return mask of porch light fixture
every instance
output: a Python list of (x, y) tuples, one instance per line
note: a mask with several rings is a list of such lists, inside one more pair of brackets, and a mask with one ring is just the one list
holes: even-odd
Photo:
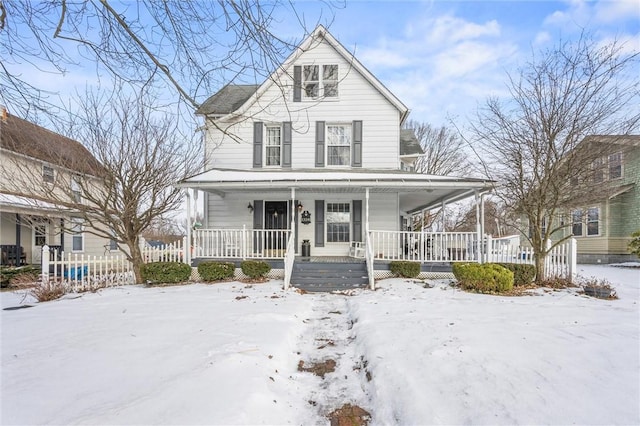
[(296, 205), (298, 211), (301, 212), (303, 211), (304, 206), (300, 203), (298, 203), (297, 206)]
[(253, 205), (249, 202), (248, 206), (247, 207), (251, 214), (252, 212), (253, 214), (254, 209)]

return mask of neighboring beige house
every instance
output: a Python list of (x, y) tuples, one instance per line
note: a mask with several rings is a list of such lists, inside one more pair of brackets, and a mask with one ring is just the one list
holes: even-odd
[[(65, 252), (93, 255), (102, 255), (115, 248), (115, 244), (107, 239), (98, 237), (88, 232), (78, 214), (73, 209), (60, 205), (61, 196), (66, 193), (81, 200), (80, 190), (73, 190), (78, 177), (95, 179), (101, 165), (82, 144), (37, 125), (12, 115), (2, 107), (0, 122), (0, 244), (2, 264), (38, 264), (41, 259), (42, 246), (46, 244)], [(63, 184), (72, 191), (59, 191)]]

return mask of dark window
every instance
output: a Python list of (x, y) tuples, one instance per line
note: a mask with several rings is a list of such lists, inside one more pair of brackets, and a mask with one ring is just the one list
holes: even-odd
[(616, 179), (622, 177), (622, 153), (616, 153), (608, 156), (608, 160), (609, 164), (609, 179)]
[(576, 209), (578, 210), (573, 210), (571, 214), (572, 216), (572, 234), (575, 236), (582, 236), (583, 234), (583, 213), (581, 209)]
[(47, 183), (53, 183), (54, 181), (54, 172), (53, 168), (49, 166), (43, 165), (42, 174), (43, 172), (43, 181)]
[(587, 209), (587, 236), (594, 236), (599, 235), (599, 208), (595, 207)]

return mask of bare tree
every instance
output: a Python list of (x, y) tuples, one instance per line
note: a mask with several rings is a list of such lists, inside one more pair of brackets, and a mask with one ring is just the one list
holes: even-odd
[(466, 173), (469, 167), (468, 155), (465, 151), (466, 145), (463, 139), (459, 136), (458, 132), (445, 127), (435, 128), (427, 123), (421, 123), (413, 120), (409, 120), (404, 124), (404, 128), (413, 129), (422, 149), (425, 153), (416, 160), (416, 172), (420, 173), (438, 175), (455, 175)]
[[(563, 209), (584, 201), (599, 191), (601, 196), (607, 185), (593, 186), (594, 169), (609, 147), (593, 139), (584, 139), (588, 135), (625, 135), (637, 129), (639, 117), (637, 108), (638, 96), (637, 61), (639, 52), (627, 53), (617, 41), (603, 46), (584, 35), (575, 43), (565, 42), (535, 57), (514, 75), (509, 75), (508, 86), (511, 98), (504, 102), (491, 97), (479, 111), (473, 127), (475, 135), (475, 149), (482, 152), (487, 174), (498, 182), (498, 195), (507, 207), (526, 220), (518, 228), (531, 244), (534, 251), (538, 281), (545, 278), (544, 261), (549, 251), (546, 244), (553, 234), (571, 225), (557, 219)], [(608, 143), (617, 143), (614, 137), (608, 139)], [(554, 246), (564, 241), (560, 238), (556, 240)]]
[(49, 112), (59, 106), (50, 100), (51, 93), (47, 92), (24, 73), (26, 64), (40, 71), (62, 74), (80, 63), (93, 64), (97, 77), (111, 76), (116, 80), (137, 86), (150, 85), (168, 90), (170, 100), (185, 102), (192, 110), (198, 107), (203, 98), (236, 78), (261, 81), (275, 69), (296, 44), (294, 40), (284, 40), (272, 32), (276, 11), (286, 11), (287, 18), (305, 27), (304, 18), (297, 15), (292, 2), (251, 0), (227, 1), (140, 0), (136, 2), (115, 2), (108, 0), (71, 1), (67, 0), (0, 0), (0, 97), (0, 101), (20, 116), (30, 119), (39, 112)]

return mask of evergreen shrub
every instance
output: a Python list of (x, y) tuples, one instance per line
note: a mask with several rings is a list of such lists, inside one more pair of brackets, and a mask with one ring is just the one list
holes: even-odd
[(409, 278), (413, 278), (417, 277), (420, 273), (420, 263), (411, 261), (391, 261), (390, 264), (390, 269), (391, 273), (398, 277)]
[(536, 270), (535, 269), (535, 265), (527, 264), (503, 263), (499, 263), (497, 264), (513, 272), (514, 276), (514, 286), (523, 286), (528, 285), (532, 283), (535, 277)]
[(197, 268), (200, 276), (203, 281), (208, 282), (212, 282), (226, 279), (230, 278), (234, 276), (235, 269), (235, 265), (230, 262), (223, 262), (207, 261), (199, 264)]
[(191, 275), (191, 267), (187, 264), (176, 262), (153, 262), (142, 265), (141, 272), (143, 279), (150, 284), (171, 283), (187, 282)]
[(271, 270), (271, 266), (267, 263), (263, 261), (258, 261), (246, 260), (241, 263), (241, 269), (244, 274), (252, 279), (264, 278), (269, 271)]
[(454, 275), (463, 289), (475, 291), (482, 293), (490, 293), (503, 292), (512, 290), (514, 282), (514, 274), (509, 270), (497, 264), (487, 263), (489, 264), (467, 263), (454, 263), (452, 269)]

